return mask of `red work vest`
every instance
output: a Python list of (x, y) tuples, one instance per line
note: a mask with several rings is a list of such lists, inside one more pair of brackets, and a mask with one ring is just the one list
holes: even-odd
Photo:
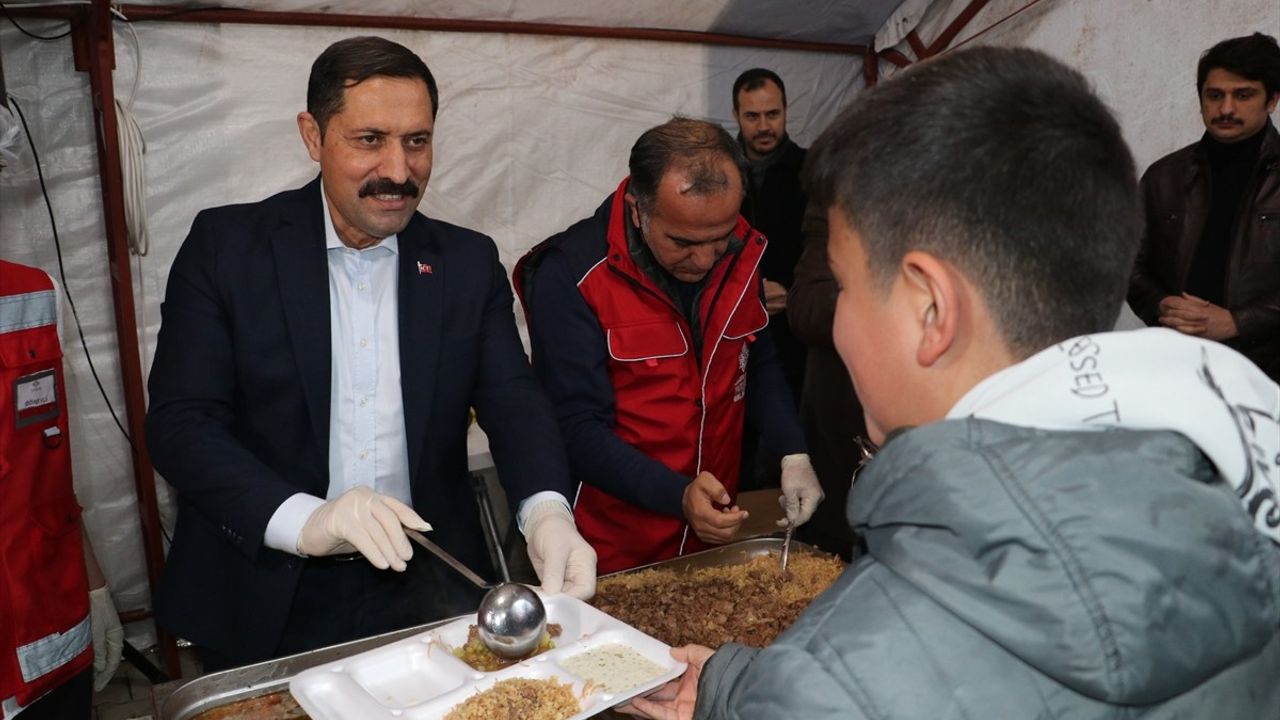
[(57, 298), (52, 281), (42, 270), (0, 261), (0, 572), (0, 703), (24, 707), (90, 666), (93, 660), (88, 592), (79, 521), (80, 508), (73, 493), (64, 383), (56, 321)]
[[(690, 480), (702, 471), (710, 471), (734, 498), (737, 494), (741, 461), (748, 355), (756, 334), (768, 324), (768, 316), (760, 300), (758, 266), (767, 241), (740, 216), (733, 235), (744, 245), (736, 255), (727, 255), (711, 269), (698, 311), (703, 319), (701, 358), (695, 355), (690, 324), (668, 296), (633, 260), (628, 249), (625, 227), (625, 180), (614, 195), (608, 226), (606, 256), (585, 275), (577, 286), (604, 331), (608, 354), (606, 365), (615, 399), (615, 433), (625, 442)], [(581, 483), (573, 507), (578, 530), (597, 552), (599, 574), (627, 569), (707, 548), (689, 529), (685, 518), (655, 513), (623, 501), (589, 484)]]

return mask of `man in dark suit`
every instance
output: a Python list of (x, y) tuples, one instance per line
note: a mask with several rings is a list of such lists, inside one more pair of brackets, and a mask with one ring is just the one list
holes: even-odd
[(475, 568), (486, 555), (466, 468), (467, 409), (475, 407), (544, 589), (588, 597), (594, 592), (595, 554), (577, 532), (566, 500), (568, 473), (557, 423), (529, 368), (514, 325), (511, 290), (492, 239), (415, 212), (430, 175), (437, 86), (426, 65), (412, 51), (378, 37), (344, 39), (325, 50), (312, 66), (306, 109), (297, 119), (309, 155), (321, 165), (318, 180), (255, 204), (216, 208), (200, 213), (172, 266), (149, 389), (148, 444), (157, 468), (178, 491), (179, 516), (155, 610), (160, 623), (205, 648), (206, 669), (246, 663), (363, 637), (476, 608), (478, 592), (425, 552), (414, 555), (403, 528), (431, 529), (436, 542)]

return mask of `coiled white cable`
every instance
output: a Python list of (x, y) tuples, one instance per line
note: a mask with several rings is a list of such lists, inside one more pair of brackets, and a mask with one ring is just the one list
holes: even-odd
[(139, 82), (142, 66), (140, 45), (136, 32), (125, 16), (115, 7), (110, 11), (122, 20), (130, 31), (135, 51), (135, 75), (128, 99), (124, 104), (117, 98), (115, 102), (125, 218), (130, 248), (135, 255), (142, 257), (147, 255), (149, 248), (148, 224), (145, 201), (146, 195), (146, 177), (144, 157), (146, 152), (146, 143), (140, 128), (130, 111)]

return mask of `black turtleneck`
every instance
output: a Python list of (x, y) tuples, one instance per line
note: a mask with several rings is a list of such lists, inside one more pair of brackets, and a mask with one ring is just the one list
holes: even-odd
[(1209, 210), (1201, 237), (1186, 282), (1186, 291), (1219, 306), (1225, 306), (1225, 285), (1234, 232), (1240, 209), (1255, 169), (1266, 132), (1264, 128), (1252, 136), (1239, 142), (1227, 144), (1218, 141), (1206, 134), (1200, 143), (1208, 159), (1210, 198)]

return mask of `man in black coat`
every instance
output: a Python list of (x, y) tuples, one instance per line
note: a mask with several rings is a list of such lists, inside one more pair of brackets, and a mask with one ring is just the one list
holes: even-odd
[(769, 243), (759, 269), (765, 285), (766, 307), (770, 314), (770, 324), (792, 393), (798, 397), (803, 381), (805, 347), (792, 336), (786, 317), (786, 296), (794, 278), (794, 270), (803, 248), (802, 224), (806, 202), (800, 179), (806, 151), (791, 140), (786, 131), (786, 91), (782, 79), (769, 69), (757, 68), (742, 72), (733, 85), (733, 109), (740, 131), (738, 139), (748, 159), (748, 185), (741, 210), (748, 223), (765, 235)]
[[(782, 79), (770, 69), (754, 68), (742, 73), (733, 84), (733, 110), (739, 129), (738, 140), (748, 160), (748, 181), (741, 212), (748, 222), (768, 238), (768, 245), (760, 264), (770, 328), (788, 385), (794, 398), (800, 397), (805, 378), (806, 348), (793, 334), (787, 316), (787, 294), (793, 283), (795, 269), (804, 245), (801, 229), (806, 202), (800, 179), (806, 151), (791, 140), (786, 131), (787, 92)], [(757, 442), (755, 429), (747, 427), (742, 490), (777, 485), (777, 472), (772, 463), (754, 457)]]
[(569, 492), (567, 465), (555, 418), (527, 363), (514, 323), (512, 292), (492, 239), (416, 212), (430, 174), (437, 87), (425, 63), (408, 49), (380, 38), (360, 37), (334, 43), (314, 62), (299, 130), (321, 176), (304, 187), (252, 204), (216, 208), (199, 213), (171, 269), (149, 389), (148, 442), (156, 467), (178, 491), (178, 521), (156, 604), (158, 622), (205, 649), (206, 670), (271, 658), (405, 627), (476, 608), (479, 593), (425, 552), (414, 555), (403, 528), (430, 529), (436, 542), (474, 568), (486, 557), (467, 469), (466, 437), (469, 407), (476, 411), (545, 590), (587, 597), (594, 592), (595, 553), (576, 530), (565, 496)]

